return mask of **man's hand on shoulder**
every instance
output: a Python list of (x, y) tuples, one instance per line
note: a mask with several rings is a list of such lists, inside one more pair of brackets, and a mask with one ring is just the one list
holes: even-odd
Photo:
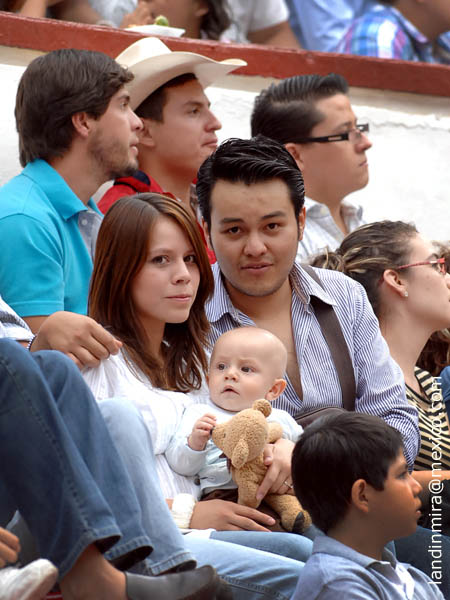
[(79, 368), (97, 366), (101, 360), (108, 358), (112, 354), (116, 354), (123, 344), (93, 319), (89, 317), (71, 312), (59, 311), (47, 317), (40, 327), (31, 347), (32, 352), (46, 349), (58, 350), (66, 354), (76, 363)]

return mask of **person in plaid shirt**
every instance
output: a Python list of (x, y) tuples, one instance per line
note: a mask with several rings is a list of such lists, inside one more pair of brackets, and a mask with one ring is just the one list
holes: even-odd
[(387, 0), (372, 7), (352, 24), (338, 47), (338, 52), (385, 58), (435, 63), (450, 64), (450, 3), (443, 0), (431, 0), (425, 3), (421, 3), (416, 0)]

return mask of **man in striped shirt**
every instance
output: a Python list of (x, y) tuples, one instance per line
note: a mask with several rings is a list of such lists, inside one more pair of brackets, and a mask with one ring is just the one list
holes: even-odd
[(355, 410), (379, 416), (402, 433), (408, 463), (412, 465), (418, 449), (419, 435), (416, 409), (406, 402), (403, 376), (398, 366), (391, 358), (366, 295), (362, 287), (340, 273), (317, 269), (322, 287), (314, 281), (295, 260), (298, 241), (302, 238), (305, 222), (303, 177), (295, 161), (282, 145), (267, 138), (259, 137), (248, 140), (233, 139), (223, 143), (203, 164), (199, 172), (197, 191), (208, 241), (219, 262), (213, 266), (215, 281), (215, 294), (206, 307), (211, 326), (211, 343), (224, 332), (238, 326), (255, 325), (269, 330), (281, 339), (288, 351), (287, 390), (274, 403), (275, 407), (287, 410), (294, 418), (316, 408), (342, 405), (342, 395), (337, 372), (327, 344), (310, 303), (311, 295), (334, 307), (350, 354), (356, 382)]

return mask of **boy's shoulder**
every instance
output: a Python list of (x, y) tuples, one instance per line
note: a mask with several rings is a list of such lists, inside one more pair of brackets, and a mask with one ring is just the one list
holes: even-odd
[[(396, 584), (395, 558), (389, 551), (385, 550), (381, 561), (375, 560), (358, 552), (334, 539), (324, 535), (318, 535), (314, 542), (313, 553), (300, 573), (296, 590), (291, 600), (333, 600), (344, 597), (348, 600), (366, 599), (371, 600), (401, 600), (405, 598), (402, 588), (402, 582), (399, 577)], [(442, 599), (443, 597), (437, 586), (425, 575), (409, 565), (404, 566), (414, 582), (414, 600)]]

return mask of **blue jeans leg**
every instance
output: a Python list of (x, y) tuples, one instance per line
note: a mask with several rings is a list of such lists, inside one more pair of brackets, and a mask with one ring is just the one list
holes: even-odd
[(294, 593), (299, 575), (304, 563), (282, 556), (243, 546), (214, 539), (196, 538), (187, 534), (186, 539), (186, 545), (196, 557), (199, 565), (210, 564), (215, 567), (218, 572), (231, 586), (234, 600), (289, 600)]
[(241, 531), (213, 531), (210, 538), (214, 539), (229, 542), (275, 554), (305, 563), (311, 554), (313, 544), (311, 540), (303, 536), (291, 533), (275, 532)]
[[(170, 569), (188, 563), (195, 565), (194, 559), (185, 546), (184, 538), (175, 524), (162, 494), (156, 469), (151, 437), (138, 409), (126, 399), (119, 398), (102, 401), (98, 405), (113, 439), (129, 474), (141, 508), (141, 522), (143, 530), (147, 532), (152, 541), (154, 549), (151, 555), (136, 568), (140, 573), (146, 574), (157, 575)], [(115, 547), (108, 553), (112, 558), (115, 554)]]
[[(159, 489), (155, 490), (155, 462), (150, 435), (140, 413), (131, 402), (122, 398), (100, 401), (99, 406), (116, 445), (124, 460), (141, 505), (144, 529), (151, 531), (156, 526), (160, 533), (161, 545), (172, 546), (175, 559), (171, 564), (163, 559), (158, 566), (159, 544), (155, 542), (155, 549), (150, 557), (145, 560), (147, 572), (155, 574), (176, 565), (181, 558), (188, 559), (194, 557), (199, 565), (209, 564), (216, 568), (219, 574), (230, 583), (233, 589), (233, 599), (238, 600), (287, 600), (293, 594), (303, 562), (236, 544), (210, 538), (195, 538), (191, 535), (181, 536), (172, 519), (165, 502), (154, 504), (151, 499), (161, 493)], [(227, 532), (217, 532), (217, 535), (226, 537)], [(264, 533), (257, 543), (263, 544)], [(151, 563), (150, 558), (158, 564)], [(155, 539), (152, 531), (151, 538)]]
[(2, 465), (2, 475), (0, 483), (0, 517), (3, 523), (7, 522), (12, 510), (17, 507), (27, 522), (36, 540), (40, 554), (49, 559), (57, 566), (62, 577), (68, 572), (82, 551), (90, 544), (96, 543), (101, 551), (105, 551), (114, 544), (122, 546), (122, 553), (135, 552), (134, 560), (138, 560), (151, 552), (151, 541), (139, 527), (140, 510), (127, 475), (115, 450), (101, 415), (77, 368), (69, 359), (56, 352), (29, 353), (16, 342), (9, 340), (0, 340), (0, 461)]

